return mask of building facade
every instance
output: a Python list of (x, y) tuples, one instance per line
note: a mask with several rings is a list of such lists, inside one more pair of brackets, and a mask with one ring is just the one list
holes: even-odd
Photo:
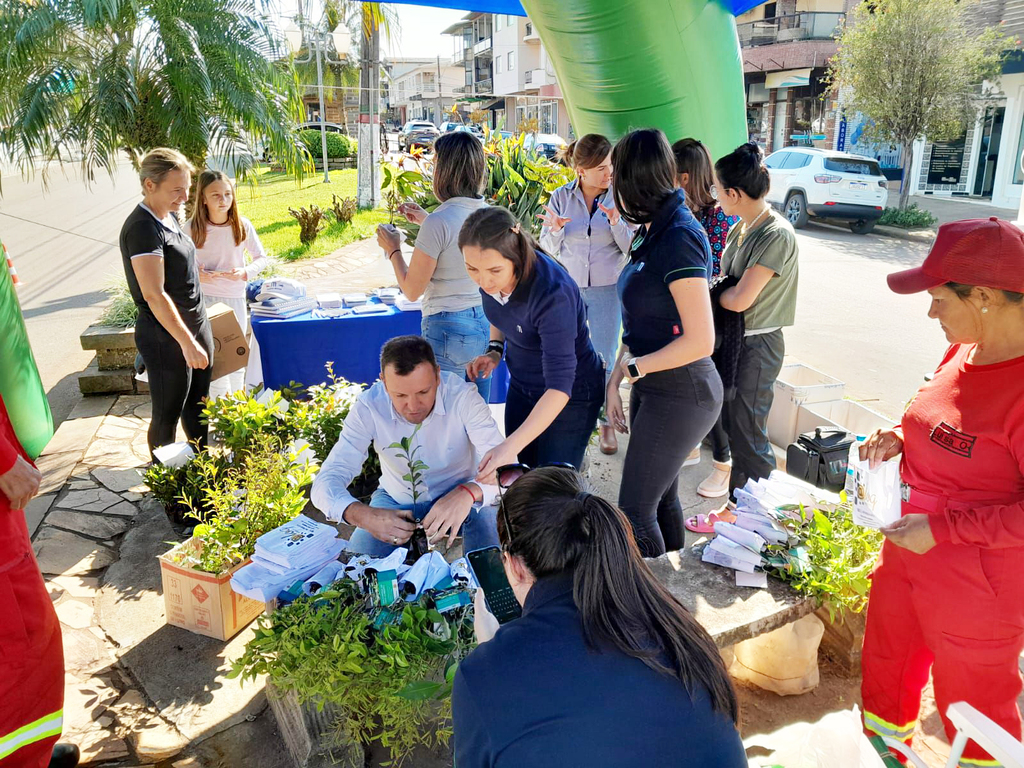
[(547, 53), (528, 18), (506, 14), (471, 13), (444, 31), (453, 37), (453, 62), (462, 64), (464, 73), (462, 93), (470, 108), (487, 110), (489, 126), (493, 129), (557, 134), (569, 140), (572, 132), (564, 100)]
[(386, 119), (402, 124), (410, 120), (426, 120), (439, 126), (451, 112), (456, 100), (456, 89), (462, 81), (462, 68), (452, 65), (450, 58), (396, 58), (387, 60), (388, 82), (385, 109)]

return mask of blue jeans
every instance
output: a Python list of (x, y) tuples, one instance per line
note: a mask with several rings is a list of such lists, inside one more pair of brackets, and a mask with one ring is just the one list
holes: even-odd
[[(423, 316), (421, 324), (421, 333), (431, 345), (441, 370), (455, 373), (466, 379), (466, 365), (476, 357), (486, 352), (490, 336), (490, 325), (481, 306), (476, 306), (465, 310), (450, 312), (441, 312)], [(492, 382), (488, 379), (479, 379), (475, 382), (479, 392), (487, 403)]]
[[(496, 507), (492, 506), (484, 507), (474, 504), (460, 531), (464, 539), (463, 550), (467, 553), (476, 549), (500, 545), (496, 527)], [(358, 527), (350, 538), (347, 550), (354, 553), (370, 555), (374, 557), (385, 557), (397, 548), (393, 543), (379, 541), (364, 529)], [(417, 504), (399, 504), (383, 488), (378, 488), (371, 497), (369, 506), (384, 509), (406, 509), (411, 510), (416, 521), (421, 521), (428, 513), (434, 502), (421, 502)]]
[(607, 382), (616, 359), (620, 340), (621, 320), (621, 307), (617, 292), (617, 286), (614, 284), (606, 286), (595, 286), (579, 288), (587, 309), (588, 325), (593, 346), (605, 362), (605, 381)]
[[(590, 439), (595, 429), (598, 417), (604, 403), (604, 390), (601, 379), (597, 379), (588, 386), (579, 386), (571, 399), (544, 432), (518, 454), (519, 461), (535, 467), (557, 462), (567, 462), (580, 469)], [(513, 380), (510, 384), (506, 400), (505, 417), (506, 436), (512, 434), (526, 419), (544, 392), (527, 392), (519, 388)]]

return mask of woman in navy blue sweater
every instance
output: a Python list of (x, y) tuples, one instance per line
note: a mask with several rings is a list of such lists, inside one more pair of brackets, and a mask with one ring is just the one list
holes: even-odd
[(685, 608), (660, 584), (641, 557), (623, 514), (607, 501), (586, 491), (579, 473), (552, 467), (531, 471), (515, 481), (502, 497), (498, 525), (505, 572), (524, 614), (499, 628), (490, 640), (479, 622), (480, 644), (458, 665), (452, 695), (456, 765), (460, 768), (624, 768), (629, 767), (744, 768), (748, 765), (736, 726), (738, 702), (714, 641)]
[(562, 266), (542, 251), (508, 211), (498, 206), (477, 210), (466, 219), (458, 238), (469, 276), (481, 287), (483, 309), (491, 325), (490, 344), (487, 354), (479, 356), (466, 367), (471, 380), (490, 374), (505, 354), (511, 377), (505, 411), (506, 440), (483, 456), (478, 476), (485, 481), (498, 467), (518, 461), (534, 466), (564, 461), (579, 468), (604, 400), (604, 368), (590, 340), (585, 307), (577, 284)]

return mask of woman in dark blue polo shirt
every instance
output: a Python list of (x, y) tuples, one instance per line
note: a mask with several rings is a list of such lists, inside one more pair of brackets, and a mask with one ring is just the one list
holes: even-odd
[(461, 229), (459, 241), (469, 276), (480, 286), (483, 308), (491, 326), (489, 351), (466, 366), (471, 379), (490, 374), (505, 354), (511, 378), (505, 409), (506, 440), (483, 457), (478, 473), (483, 482), (500, 466), (519, 460), (532, 466), (564, 461), (579, 468), (604, 400), (604, 368), (590, 340), (585, 307), (578, 286), (567, 271), (551, 257), (543, 253), (510, 212), (497, 206), (472, 212)]
[[(663, 133), (653, 129), (637, 130), (620, 139), (613, 152), (615, 203), (624, 218), (641, 226), (634, 239), (629, 261), (618, 279), (624, 331), (617, 364), (607, 385), (607, 419), (622, 433), (631, 433), (620, 486), (619, 505), (632, 523), (640, 551), (648, 557), (684, 547), (685, 526), (677, 489), (678, 475), (685, 459), (715, 424), (721, 409), (723, 394), (722, 382), (710, 357), (714, 344), (714, 330), (708, 280), (711, 266), (711, 252), (707, 235), (686, 204), (684, 192), (676, 187), (676, 160)], [(624, 377), (632, 382), (628, 429), (618, 388)]]
[(456, 765), (460, 768), (634, 768), (747, 768), (747, 759), (736, 727), (737, 701), (719, 652), (711, 638), (686, 609), (662, 587), (640, 556), (624, 516), (609, 502), (587, 492), (577, 472), (553, 467), (531, 471), (514, 482), (503, 496), (498, 522), (505, 572), (524, 614), (499, 628), (490, 640), (485, 637), (457, 668), (452, 695)]

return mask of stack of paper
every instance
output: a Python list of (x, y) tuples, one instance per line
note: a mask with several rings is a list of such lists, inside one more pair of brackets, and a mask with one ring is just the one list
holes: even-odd
[(345, 306), (353, 307), (365, 304), (369, 300), (365, 293), (353, 293), (351, 294), (346, 294), (343, 298)]
[(385, 314), (390, 312), (389, 307), (385, 304), (377, 302), (355, 306), (352, 310), (353, 313), (358, 315), (367, 314)]
[(231, 585), (235, 592), (257, 600), (268, 601), (297, 582), (304, 581), (321, 571), (325, 565), (336, 559), (347, 542), (336, 537), (336, 530), (332, 527), (318, 523), (300, 514), (297, 518), (257, 538), (254, 555), (250, 564), (240, 569), (232, 576)]
[(375, 292), (381, 302), (387, 305), (394, 305), (401, 294), (400, 288), (380, 288)]
[(404, 296), (404, 294), (398, 297), (395, 304), (400, 311), (417, 311), (422, 310), (422, 301), (411, 301)]
[(328, 292), (330, 293), (318, 294), (317, 297), (317, 301), (321, 309), (337, 309), (342, 308), (343, 305), (341, 295), (335, 292)]
[(303, 297), (294, 299), (270, 298), (250, 305), (252, 314), (261, 317), (269, 317), (283, 319), (292, 317), (309, 312), (317, 306), (317, 299), (310, 297)]

